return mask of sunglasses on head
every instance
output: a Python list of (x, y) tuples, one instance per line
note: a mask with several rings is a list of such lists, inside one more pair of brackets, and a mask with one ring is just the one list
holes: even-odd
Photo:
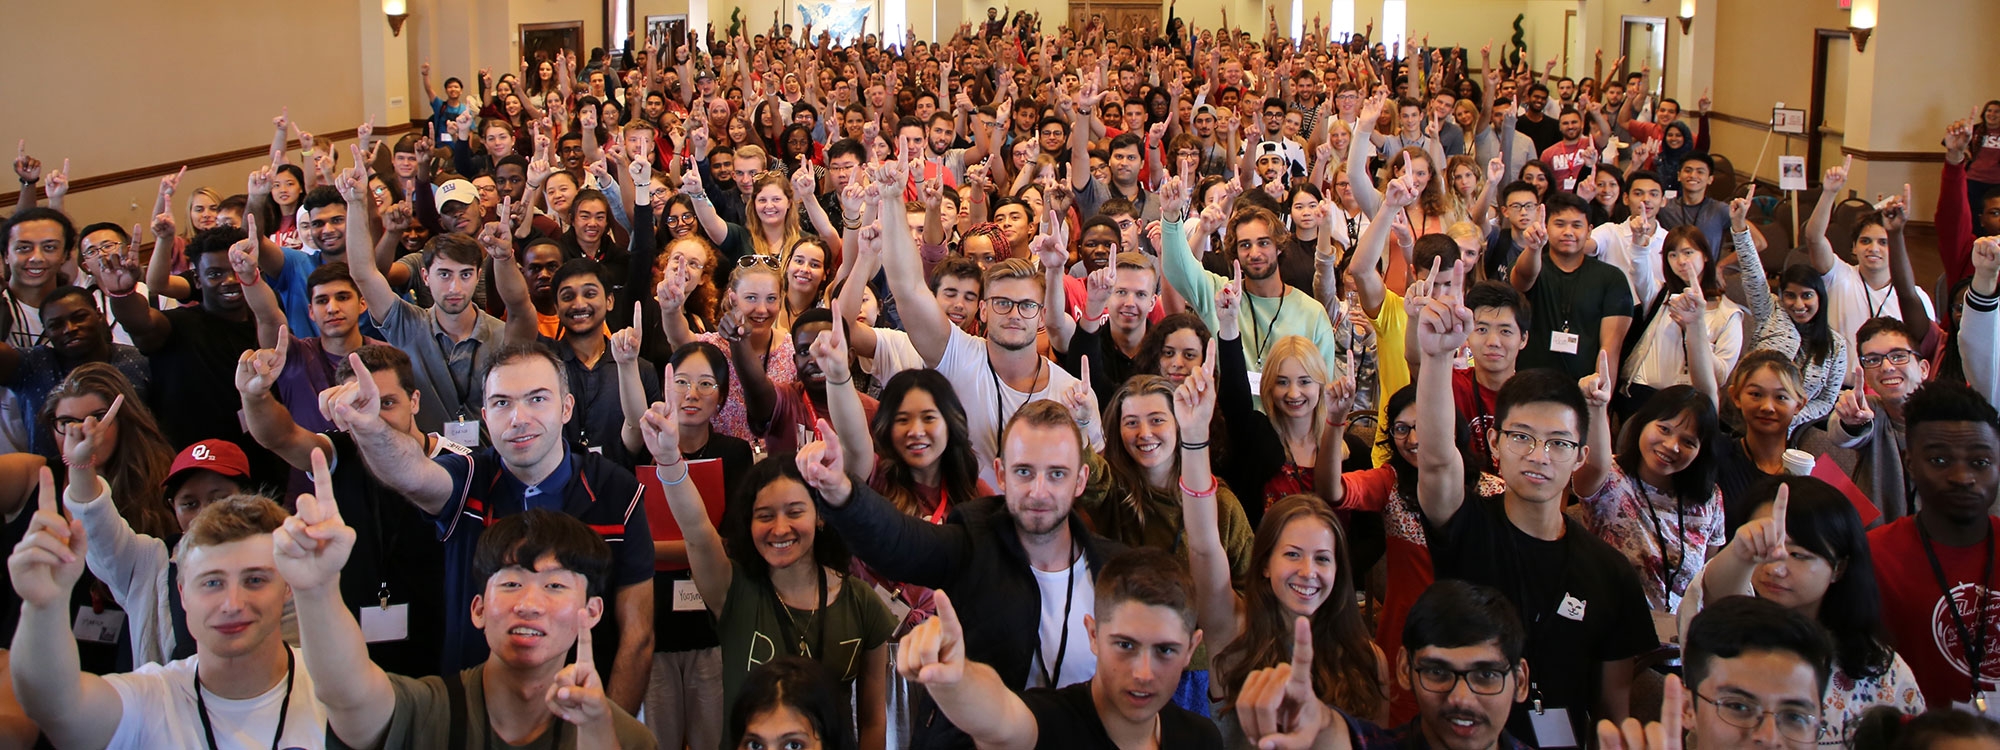
[(772, 269), (780, 269), (780, 259), (778, 255), (760, 254), (749, 254), (739, 258), (736, 265), (740, 268), (748, 268), (760, 262)]

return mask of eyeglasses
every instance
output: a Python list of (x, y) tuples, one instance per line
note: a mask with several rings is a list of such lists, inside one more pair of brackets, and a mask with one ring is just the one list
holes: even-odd
[(1415, 432), (1416, 426), (1405, 423), (1396, 423), (1391, 426), (1388, 432), (1393, 438), (1398, 440), (1405, 439)]
[(1907, 365), (1915, 359), (1918, 354), (1908, 349), (1897, 349), (1881, 354), (1864, 354), (1859, 357), (1860, 365), (1865, 369), (1876, 369), (1882, 366), (1886, 360), (1890, 364), (1898, 367)]
[(82, 418), (76, 417), (60, 416), (54, 417), (53, 428), (57, 434), (67, 436), (73, 428), (81, 424), (87, 419), (96, 419), (102, 422), (109, 410), (99, 412)]
[(1695, 692), (1695, 697), (1716, 707), (1718, 715), (1727, 723), (1738, 728), (1754, 730), (1762, 724), (1764, 717), (1768, 715), (1773, 717), (1779, 734), (1795, 742), (1808, 743), (1817, 741), (1820, 719), (1817, 714), (1791, 708), (1769, 710), (1754, 702), (1731, 696), (1713, 699)]
[(1032, 300), (1017, 300), (1001, 297), (989, 297), (985, 301), (995, 313), (1003, 315), (1011, 314), (1018, 308), (1022, 317), (1030, 319), (1038, 318), (1043, 304)]
[(751, 254), (740, 257), (737, 262), (738, 268), (748, 268), (760, 262), (772, 269), (780, 269), (780, 259), (778, 255), (762, 254)]
[(1540, 204), (1533, 202), (1513, 202), (1505, 205), (1505, 208), (1510, 211), (1515, 211), (1526, 212), (1534, 210)]
[(680, 214), (674, 214), (667, 216), (666, 222), (670, 224), (692, 223), (696, 222), (697, 218), (693, 213), (682, 213)]
[(720, 386), (713, 380), (703, 380), (691, 381), (685, 378), (676, 377), (673, 381), (672, 385), (677, 392), (693, 391), (699, 394), (705, 395), (716, 392)]
[(1575, 458), (1580, 447), (1577, 442), (1557, 438), (1541, 439), (1529, 433), (1511, 430), (1502, 430), (1503, 444), (1516, 457), (1528, 457), (1540, 450), (1544, 451), (1550, 460), (1556, 462), (1569, 462)]
[(125, 242), (119, 241), (112, 241), (97, 245), (83, 245), (81, 256), (85, 259), (92, 259), (104, 254), (115, 253), (129, 245)]
[(1511, 666), (1505, 669), (1495, 669), (1488, 667), (1477, 667), (1465, 670), (1454, 670), (1439, 666), (1412, 667), (1416, 683), (1427, 691), (1440, 694), (1451, 694), (1461, 679), (1474, 694), (1488, 696), (1501, 694), (1506, 689), (1506, 678), (1514, 671)]

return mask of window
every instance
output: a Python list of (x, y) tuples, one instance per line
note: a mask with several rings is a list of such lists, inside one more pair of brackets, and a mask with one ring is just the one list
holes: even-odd
[(1383, 43), (1392, 45), (1402, 41), (1406, 33), (1407, 11), (1407, 0), (1383, 0), (1383, 25), (1382, 34), (1380, 38)]
[(1329, 40), (1342, 40), (1352, 35), (1355, 29), (1354, 25), (1355, 9), (1354, 0), (1331, 0), (1328, 19), (1329, 33)]

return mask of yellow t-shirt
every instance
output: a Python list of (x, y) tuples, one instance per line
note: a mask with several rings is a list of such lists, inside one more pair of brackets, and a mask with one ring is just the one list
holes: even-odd
[[(1375, 407), (1379, 414), (1393, 394), (1411, 383), (1411, 376), (1405, 353), (1408, 320), (1402, 297), (1394, 292), (1385, 290), (1384, 301), (1373, 322), (1376, 329), (1378, 373), (1378, 400)], [(1388, 458), (1386, 436), (1388, 421), (1385, 414), (1378, 422), (1375, 456), (1377, 465), (1382, 465)]]

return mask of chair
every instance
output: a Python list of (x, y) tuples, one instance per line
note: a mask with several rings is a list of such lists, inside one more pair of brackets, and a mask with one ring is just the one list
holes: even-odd
[(1711, 153), (1711, 158), (1714, 162), (1713, 179), (1707, 194), (1720, 200), (1726, 201), (1739, 192), (1740, 184), (1732, 162), (1728, 157), (1721, 154)]

